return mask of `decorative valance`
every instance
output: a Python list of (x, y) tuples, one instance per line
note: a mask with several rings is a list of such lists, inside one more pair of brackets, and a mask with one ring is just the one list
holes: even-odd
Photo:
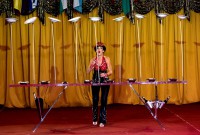
[[(155, 14), (163, 12), (170, 14), (174, 14), (178, 12), (182, 9), (184, 9), (184, 12), (188, 19), (190, 18), (190, 12), (191, 10), (197, 13), (200, 13), (200, 1), (198, 0), (129, 0), (128, 2), (123, 0), (82, 0), (82, 12), (77, 11), (73, 7), (74, 0), (67, 0), (67, 7), (64, 11), (67, 15), (69, 19), (73, 18), (73, 14), (74, 12), (78, 12), (81, 14), (87, 14), (91, 12), (94, 8), (98, 8), (98, 16), (102, 18), (102, 22), (103, 21), (103, 17), (104, 11), (111, 15), (117, 15), (123, 13), (124, 9), (123, 8), (123, 2), (125, 2), (129, 4), (129, 13), (126, 14), (126, 17), (130, 19), (130, 21), (134, 21), (134, 14), (137, 13), (142, 14), (146, 14), (153, 10), (155, 11)], [(22, 8), (20, 12), (20, 13), (14, 9), (13, 2), (14, 1), (6, 0), (1, 0), (0, 3), (0, 14), (5, 13), (7, 18), (8, 17), (12, 17), (14, 15), (28, 15), (32, 13), (36, 10), (37, 12), (38, 17), (43, 24), (44, 22), (44, 18), (45, 12), (51, 15), (56, 16), (62, 13), (60, 10), (61, 0), (38, 0), (37, 5), (34, 9), (31, 9), (27, 8), (29, 3), (28, 0), (22, 0)]]

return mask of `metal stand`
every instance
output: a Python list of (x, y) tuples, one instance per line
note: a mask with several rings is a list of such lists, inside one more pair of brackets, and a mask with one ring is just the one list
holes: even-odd
[(43, 112), (43, 99), (39, 97), (39, 87), (36, 87), (37, 93), (37, 97), (35, 93), (33, 93), (35, 99), (35, 103), (37, 108), (40, 120), (41, 120), (43, 115), (42, 116)]
[[(54, 106), (62, 94), (64, 93), (65, 89), (67, 89), (67, 86), (65, 86), (63, 90), (61, 90), (63, 91), (59, 93), (58, 96), (52, 105), (43, 117), (41, 115), (41, 120), (40, 121), (35, 127), (32, 132), (35, 133), (38, 128), (44, 120), (48, 114)], [(41, 109), (41, 108), (40, 107), (40, 109)], [(41, 113), (41, 110), (40, 111)]]
[(57, 79), (56, 66), (56, 55), (55, 46), (55, 42), (54, 38), (55, 40), (54, 29), (54, 23), (59, 22), (60, 22), (60, 20), (55, 18), (49, 17), (48, 17), (51, 21), (51, 30), (52, 38), (51, 36), (52, 40), (53, 52), (53, 58), (54, 72), (54, 82), (55, 84), (57, 80), (55, 79)]
[(80, 18), (81, 17), (77, 17), (73, 18), (67, 21), (73, 22), (75, 25), (75, 80), (77, 84), (78, 81), (78, 32), (77, 27), (78, 29), (77, 22)]
[[(152, 116), (157, 122), (161, 127), (164, 131), (166, 129), (158, 119), (157, 116), (157, 111), (158, 107), (160, 109), (162, 108), (164, 104), (166, 104), (170, 97), (163, 101), (159, 101), (158, 99), (157, 86), (159, 84), (175, 84), (180, 83), (184, 84), (188, 82), (183, 80), (181, 81), (177, 81), (177, 80), (172, 78), (167, 81), (151, 81), (141, 82), (137, 82), (136, 79), (128, 79), (128, 81), (126, 82), (115, 82), (111, 80), (112, 81), (107, 81), (107, 83), (91, 83), (91, 81), (85, 80), (84, 84), (80, 84), (74, 83), (69, 84), (66, 82), (61, 83), (63, 84), (48, 84), (47, 82), (39, 84), (28, 84), (24, 85), (18, 84), (11, 84), (10, 87), (36, 87), (45, 86), (42, 84), (46, 84), (45, 87), (63, 87), (64, 85), (64, 88), (62, 92), (60, 92), (58, 96), (52, 105), (44, 116), (43, 118), (42, 116), (40, 121), (33, 130), (33, 132), (35, 132), (42, 122), (43, 122), (47, 115), (53, 107), (63, 93), (67, 86), (88, 86), (92, 85), (94, 86), (111, 85), (126, 85), (128, 84), (133, 91), (139, 98), (143, 103), (145, 106), (149, 111)], [(137, 91), (133, 88), (132, 84), (138, 85), (147, 84), (151, 84), (155, 85), (155, 87), (156, 93), (155, 91), (156, 100), (154, 101), (149, 101), (139, 95)], [(152, 108), (154, 108), (155, 112), (152, 111)], [(42, 114), (42, 113), (43, 112), (39, 113)], [(39, 108), (40, 109), (43, 107)]]
[[(172, 78), (167, 81), (157, 81), (150, 79), (148, 80), (150, 81), (144, 82), (136, 82), (132, 80), (134, 79), (129, 79), (128, 83), (130, 87), (133, 91), (139, 98), (144, 104), (145, 106), (149, 111), (152, 116), (157, 122), (161, 127), (164, 131), (165, 129), (165, 128), (162, 123), (158, 120), (157, 115), (158, 110), (157, 112), (157, 110), (162, 108), (168, 101), (170, 98), (170, 96), (169, 96), (163, 101), (159, 100), (158, 97), (157, 85), (160, 84), (172, 84), (183, 83), (183, 84), (187, 83), (187, 82), (183, 80), (181, 81), (177, 81), (177, 80)], [(147, 100), (143, 97), (140, 96), (137, 91), (133, 88), (132, 84), (151, 84), (155, 85), (155, 99), (156, 97), (155, 101), (151, 101)], [(154, 112), (151, 110), (154, 109)]]
[[(151, 103), (153, 103), (153, 106), (151, 106), (149, 105), (147, 100), (143, 97), (141, 97), (138, 93), (133, 87), (131, 83), (129, 83), (130, 88), (131, 88), (134, 92), (144, 104), (145, 106), (149, 111), (152, 116), (157, 122), (161, 127), (164, 131), (165, 129), (165, 128), (161, 122), (157, 119), (157, 107), (156, 106), (159, 101), (155, 101)], [(153, 111), (151, 109), (154, 105), (155, 113), (153, 113)], [(156, 90), (157, 92), (157, 87)], [(156, 95), (157, 97), (157, 94)]]
[(15, 79), (14, 74), (14, 53), (13, 49), (14, 51), (13, 47), (13, 43), (12, 36), (13, 36), (12, 31), (12, 24), (16, 22), (18, 20), (15, 18), (6, 18), (6, 20), (10, 25), (10, 41), (11, 55), (11, 61), (12, 59), (11, 63), (12, 67), (11, 66), (12, 70), (12, 83), (14, 83), (14, 77)]
[[(94, 28), (95, 34), (94, 32), (95, 36), (95, 40), (96, 44), (95, 47), (96, 45), (96, 49), (97, 51), (97, 42), (98, 44), (97, 36), (96, 23), (97, 22), (101, 20), (101, 18), (99, 17), (90, 17), (90, 19), (93, 23), (94, 21)], [(100, 77), (99, 64), (97, 64), (98, 68), (98, 81), (100, 84)], [(96, 51), (96, 55), (98, 61), (98, 55)]]
[[(146, 104), (147, 104), (152, 108), (154, 108), (154, 114), (155, 112), (154, 117), (157, 118), (157, 111), (158, 107), (160, 110), (164, 105), (165, 104), (167, 103), (170, 98), (170, 96), (166, 97), (168, 98), (163, 101), (159, 100), (158, 97), (158, 90), (157, 89), (158, 81), (155, 81), (155, 97), (156, 97), (155, 101), (150, 101), (146, 100)], [(144, 96), (143, 99), (145, 99)]]

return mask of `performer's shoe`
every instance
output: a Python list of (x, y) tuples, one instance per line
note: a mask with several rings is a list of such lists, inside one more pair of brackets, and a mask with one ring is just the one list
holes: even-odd
[(100, 127), (104, 127), (105, 126), (104, 123), (100, 123), (99, 126)]
[(93, 125), (98, 125), (96, 124), (98, 123), (93, 121)]

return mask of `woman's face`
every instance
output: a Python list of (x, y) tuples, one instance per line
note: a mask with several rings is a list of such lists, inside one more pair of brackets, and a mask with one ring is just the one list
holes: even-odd
[(104, 49), (103, 51), (103, 47), (98, 46), (96, 50), (97, 55), (103, 55)]

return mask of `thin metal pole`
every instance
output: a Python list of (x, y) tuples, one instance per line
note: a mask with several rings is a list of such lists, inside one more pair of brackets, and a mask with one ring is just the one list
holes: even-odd
[(33, 45), (33, 64), (32, 62), (33, 66), (33, 83), (35, 83), (35, 47), (34, 34), (34, 23), (32, 23), (32, 31), (33, 37), (32, 41)]
[[(96, 27), (96, 23), (94, 21), (94, 26), (95, 34), (96, 48), (96, 50), (97, 51), (97, 36)], [(97, 55), (97, 59), (96, 63), (97, 61), (98, 71), (98, 80), (100, 84), (100, 76), (99, 69), (98, 58), (98, 54), (96, 51), (96, 57)]]
[(10, 23), (10, 40), (11, 54), (11, 60), (12, 68), (11, 66), (12, 70), (12, 81), (14, 84), (14, 55), (13, 52), (14, 54), (13, 50), (13, 46), (12, 41), (13, 43), (12, 38), (12, 23)]
[(52, 30), (52, 38), (53, 50), (53, 54), (54, 58), (53, 56), (54, 60), (54, 79), (56, 84), (56, 65), (55, 52), (55, 46), (54, 39), (54, 35), (53, 22), (51, 24), (52, 28), (51, 26)]
[(162, 41), (163, 43), (162, 35), (163, 37), (162, 32), (162, 18), (161, 21), (161, 35), (160, 33), (161, 37), (161, 61), (160, 59), (161, 63), (161, 71), (160, 69), (161, 73), (161, 80), (163, 80), (163, 46)]
[(183, 41), (182, 28), (182, 22), (180, 19), (180, 28), (181, 42), (181, 61), (182, 67), (181, 65), (182, 71), (181, 69), (182, 73), (181, 76), (183, 81), (184, 79), (184, 52)]
[(76, 38), (75, 43), (76, 44), (75, 47), (75, 54), (76, 52), (75, 57), (75, 69), (76, 67), (75, 71), (76, 69), (75, 74), (75, 78), (77, 84), (78, 76), (78, 54), (77, 50), (78, 46), (77, 48), (77, 41), (78, 43), (77, 39), (78, 41), (77, 34), (77, 23), (75, 23), (75, 34)]
[(137, 18), (137, 27), (138, 35), (137, 33), (138, 39), (138, 52), (139, 66), (139, 82), (141, 79), (141, 73), (142, 75), (141, 70), (141, 47), (140, 40), (140, 36), (139, 23)]
[(119, 82), (123, 81), (122, 80), (122, 27), (123, 23), (121, 21), (120, 23), (120, 36), (119, 40), (120, 44), (120, 54), (119, 65), (120, 63), (119, 72)]

